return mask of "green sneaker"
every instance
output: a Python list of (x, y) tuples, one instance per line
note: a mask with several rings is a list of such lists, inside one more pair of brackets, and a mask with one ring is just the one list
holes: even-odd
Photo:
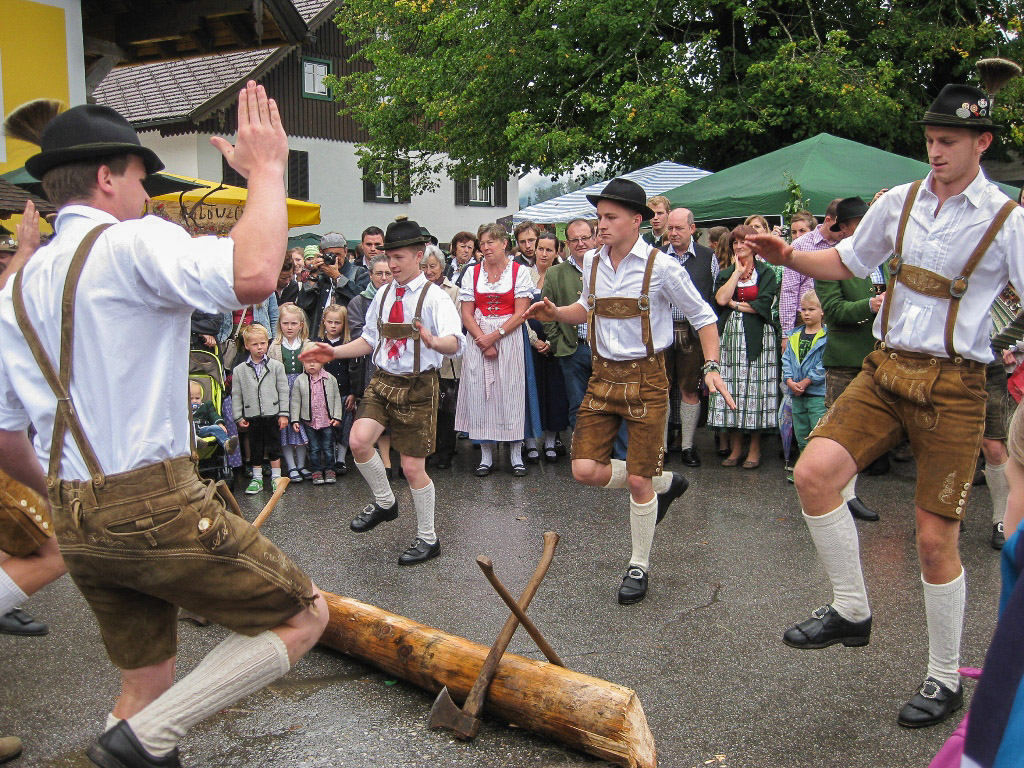
[(244, 491), (248, 495), (253, 495), (261, 493), (263, 489), (263, 483), (262, 478), (254, 477)]
[(282, 477), (271, 477), (271, 490), (275, 492), (278, 488), (280, 484)]

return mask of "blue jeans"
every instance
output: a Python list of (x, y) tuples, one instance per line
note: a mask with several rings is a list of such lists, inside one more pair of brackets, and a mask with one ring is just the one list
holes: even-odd
[(334, 470), (335, 454), (334, 449), (335, 443), (334, 428), (329, 426), (321, 429), (314, 429), (308, 424), (304, 425), (309, 443), (308, 447), (309, 453), (309, 471), (322, 473), (328, 470)]
[[(570, 429), (575, 429), (577, 416), (580, 405), (586, 392), (587, 386), (592, 373), (592, 354), (589, 344), (580, 343), (572, 355), (558, 358), (564, 376), (568, 400)], [(628, 433), (625, 420), (617, 433), (612, 453), (613, 458), (625, 460), (628, 442)]]
[(204, 426), (196, 427), (196, 434), (198, 438), (215, 437), (219, 444), (223, 447), (228, 439), (228, 434), (226, 428), (221, 425), (210, 425)]

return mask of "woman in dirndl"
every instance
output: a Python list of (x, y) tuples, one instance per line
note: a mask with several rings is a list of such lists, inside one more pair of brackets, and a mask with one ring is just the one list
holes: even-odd
[(719, 329), (722, 353), (722, 377), (737, 403), (735, 411), (726, 407), (720, 395), (713, 395), (710, 402), (708, 425), (729, 431), (730, 452), (721, 465), (729, 467), (739, 464), (742, 453), (744, 432), (750, 435), (749, 449), (742, 465), (746, 469), (757, 468), (761, 457), (760, 433), (777, 431), (779, 399), (779, 351), (778, 332), (771, 312), (778, 289), (777, 277), (771, 266), (755, 259), (752, 249), (743, 241), (746, 236), (755, 234), (754, 228), (741, 224), (730, 232), (727, 243), (730, 266), (721, 271), (716, 282), (715, 299), (719, 309)]
[(461, 316), (472, 343), (466, 344), (456, 411), (455, 430), (466, 432), (481, 447), (481, 461), (475, 472), (480, 477), (490, 474), (494, 460), (493, 451), (495, 442), (509, 442), (513, 474), (520, 477), (527, 473), (521, 452), (526, 434), (526, 351), (523, 315), (532, 302), (534, 287), (528, 269), (510, 259), (506, 251), (509, 236), (499, 224), (489, 224), (481, 227), (478, 234), (483, 260), (469, 268), (460, 288)]

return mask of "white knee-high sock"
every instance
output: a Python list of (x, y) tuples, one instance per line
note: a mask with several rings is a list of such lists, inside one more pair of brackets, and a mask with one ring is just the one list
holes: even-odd
[(545, 450), (552, 450), (555, 448), (556, 434), (554, 431), (549, 430), (545, 430), (543, 434), (544, 440), (544, 444)]
[(859, 540), (854, 521), (844, 500), (841, 506), (823, 516), (810, 516), (803, 514), (820, 560), (828, 575), (833, 591), (832, 605), (839, 614), (850, 621), (863, 621), (871, 615), (859, 555)]
[(985, 472), (986, 484), (989, 488), (992, 504), (992, 522), (995, 524), (1003, 521), (1006, 510), (1009, 488), (1005, 473), (1006, 464), (995, 465), (985, 462)]
[(435, 496), (435, 486), (431, 481), (427, 486), (417, 489), (410, 488), (417, 519), (417, 537), (421, 539), (428, 544), (436, 543), (437, 538), (434, 526)]
[(0, 615), (6, 614), (26, 600), (28, 596), (11, 578), (4, 569), (0, 565)]
[(528, 437), (523, 442), (528, 450), (537, 450), (537, 442), (535, 437)]
[(858, 474), (854, 474), (850, 481), (845, 485), (841, 491), (841, 496), (844, 501), (848, 501), (851, 499), (856, 497), (856, 483), (858, 478)]
[(493, 466), (493, 455), (494, 443), (489, 441), (480, 443), (481, 455), (481, 465), (490, 467)]
[(655, 476), (652, 479), (653, 490), (658, 494), (666, 492), (669, 488), (674, 476), (672, 471), (663, 471), (661, 475)]
[(269, 630), (252, 638), (233, 633), (210, 652), (195, 669), (140, 712), (128, 719), (129, 725), (147, 751), (158, 757), (169, 753), (190, 727), (244, 697), (262, 688), (288, 672), (290, 666), (287, 648), (280, 636)]
[(336, 446), (336, 461), (345, 462), (348, 454), (348, 446), (343, 443), (337, 443)]
[(299, 469), (296, 463), (294, 447), (296, 446), (286, 445), (281, 447), (282, 455), (284, 460), (284, 464), (287, 469)]
[(700, 416), (700, 403), (691, 404), (684, 401), (680, 403), (681, 429), (681, 446), (684, 450), (693, 447), (693, 443), (695, 432)]
[(608, 489), (617, 489), (626, 487), (628, 482), (628, 472), (626, 468), (626, 464), (624, 460), (616, 459), (610, 459), (611, 473), (611, 478), (604, 487)]
[(512, 466), (522, 465), (523, 463), (522, 455), (523, 441), (514, 441), (509, 444), (510, 462)]
[(296, 460), (295, 468), (301, 469), (306, 467), (306, 463), (307, 445), (296, 445), (294, 448)]
[(395, 497), (388, 480), (383, 462), (379, 454), (375, 450), (370, 458), (366, 463), (355, 462), (356, 467), (368, 484), (376, 502), (380, 507), (389, 508), (395, 503)]
[(649, 558), (654, 536), (656, 523), (657, 499), (656, 496), (646, 503), (639, 503), (630, 496), (630, 524), (632, 547), (630, 566), (638, 566), (647, 571), (649, 570)]
[(929, 643), (929, 657), (927, 674), (955, 691), (959, 684), (959, 665), (960, 647), (966, 600), (966, 587), (965, 574), (963, 569), (957, 578), (947, 584), (930, 584), (922, 578)]
[(112, 714), (114, 713), (108, 713), (105, 721), (104, 732), (108, 731), (117, 725), (121, 720)]

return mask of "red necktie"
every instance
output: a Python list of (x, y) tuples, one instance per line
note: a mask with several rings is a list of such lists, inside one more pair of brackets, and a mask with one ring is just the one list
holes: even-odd
[[(399, 286), (395, 290), (396, 298), (390, 310), (388, 321), (390, 323), (403, 323), (405, 319), (404, 314), (403, 298), (407, 288)], [(389, 360), (396, 360), (405, 348), (405, 339), (398, 340), (389, 340), (387, 354)]]

